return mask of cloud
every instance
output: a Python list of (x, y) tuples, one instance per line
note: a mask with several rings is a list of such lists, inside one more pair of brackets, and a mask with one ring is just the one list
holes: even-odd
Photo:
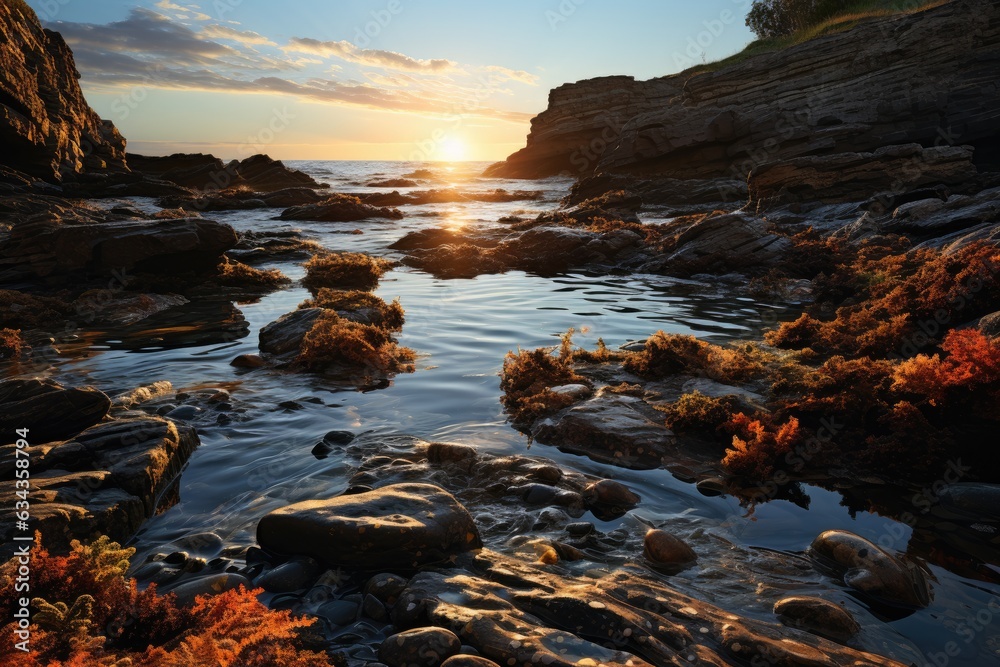
[[(60, 31), (71, 46), (86, 90), (121, 95), (123, 99), (141, 89), (193, 90), (226, 93), (271, 93), (293, 96), (306, 101), (430, 115), (464, 115), (522, 123), (528, 120), (531, 114), (494, 109), (484, 103), (491, 94), (501, 93), (499, 82), (532, 76), (500, 67), (486, 75), (492, 87), (484, 91), (482, 80), (474, 80), (450, 60), (418, 60), (395, 52), (357, 49), (347, 43), (300, 40), (302, 47), (294, 57), (262, 35), (217, 24), (192, 28), (164, 14), (145, 8), (134, 8), (124, 20), (103, 24), (57, 22), (48, 26)], [(341, 81), (340, 66), (317, 57), (321, 54), (344, 53), (343, 60), (379, 69), (347, 72)], [(351, 75), (367, 79), (363, 81), (350, 80)]]
[(296, 38), (291, 39), (289, 43), (282, 48), (287, 51), (317, 55), (324, 57), (335, 57), (349, 62), (386, 69), (415, 72), (434, 73), (443, 73), (458, 70), (456, 62), (444, 59), (420, 60), (397, 52), (371, 49), (361, 49), (348, 41), (322, 41), (310, 38)]
[(186, 7), (174, 3), (167, 0), (160, 0), (155, 6), (168, 11), (174, 12), (175, 17), (184, 19), (193, 18), (200, 21), (210, 20), (211, 16), (198, 11), (199, 7), (193, 4)]
[(485, 66), (485, 70), (505, 79), (516, 81), (529, 85), (537, 85), (539, 80), (538, 76), (532, 74), (522, 70), (515, 70), (500, 66)]
[(252, 31), (242, 31), (218, 24), (212, 24), (203, 27), (198, 34), (205, 39), (219, 39), (239, 42), (243, 44), (252, 45), (277, 46), (276, 43), (264, 36)]

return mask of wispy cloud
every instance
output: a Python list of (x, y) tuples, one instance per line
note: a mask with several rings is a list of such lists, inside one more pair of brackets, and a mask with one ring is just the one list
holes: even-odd
[(199, 34), (202, 38), (211, 39), (219, 39), (239, 42), (243, 44), (254, 45), (277, 46), (277, 44), (264, 36), (252, 31), (242, 31), (226, 26), (216, 24), (212, 24), (202, 27)]
[[(174, 17), (147, 8), (133, 8), (125, 19), (107, 24), (57, 22), (49, 26), (61, 32), (72, 48), (86, 87), (99, 92), (125, 91), (135, 87), (239, 93), (272, 93), (292, 96), (308, 101), (428, 115), (455, 113), (460, 107), (466, 115), (523, 123), (531, 114), (494, 109), (485, 103), (481, 80), (483, 75), (494, 84), (490, 93), (503, 93), (499, 86), (506, 81), (534, 84), (533, 75), (501, 67), (475, 68), (471, 74), (450, 59), (421, 60), (396, 52), (357, 48), (347, 42), (325, 42), (304, 38), (294, 39), (293, 44), (279, 47), (267, 36), (218, 24), (188, 26)], [(165, 11), (190, 10), (165, 0), (156, 5)], [(341, 73), (342, 66), (329, 60), (335, 58), (355, 71)]]
[(393, 51), (359, 48), (349, 41), (322, 41), (311, 38), (296, 38), (291, 39), (288, 44), (282, 47), (285, 51), (311, 54), (326, 57), (334, 57), (358, 64), (402, 71), (440, 73), (458, 70), (456, 62), (444, 59), (421, 60)]

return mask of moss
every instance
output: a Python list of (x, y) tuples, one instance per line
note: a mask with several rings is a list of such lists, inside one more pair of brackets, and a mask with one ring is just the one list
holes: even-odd
[(26, 344), (21, 336), (21, 330), (5, 328), (0, 330), (0, 359), (10, 359), (19, 357), (26, 346)]
[(397, 373), (414, 371), (415, 354), (413, 350), (398, 345), (387, 329), (373, 325), (353, 322), (339, 316), (335, 311), (322, 314), (304, 338), (295, 362), (304, 369), (314, 371), (343, 370), (367, 379), (378, 378)]
[(373, 257), (362, 253), (345, 252), (316, 254), (305, 266), (307, 272), (302, 284), (315, 294), (322, 287), (346, 289), (348, 288), (370, 290), (377, 286), (380, 279), (392, 266), (392, 262), (386, 259)]
[(278, 269), (261, 270), (226, 258), (218, 267), (218, 280), (221, 285), (228, 287), (256, 289), (274, 289), (291, 281)]
[(363, 312), (365, 317), (373, 324), (391, 330), (401, 330), (406, 319), (404, 310), (398, 298), (388, 303), (372, 293), (358, 290), (345, 291), (326, 288), (320, 288), (315, 297), (300, 304), (298, 308), (323, 308), (337, 311), (342, 314)]
[(664, 379), (676, 374), (701, 374), (723, 383), (740, 383), (750, 381), (766, 374), (768, 365), (776, 360), (776, 356), (755, 344), (750, 343), (735, 347), (724, 347), (705, 342), (689, 335), (668, 334), (659, 330), (648, 339), (643, 350), (627, 354), (624, 361), (624, 369), (646, 379)]
[(738, 402), (733, 396), (710, 397), (696, 391), (682, 395), (676, 402), (659, 409), (666, 414), (666, 427), (679, 433), (696, 432), (715, 434), (719, 432), (730, 419), (733, 414), (738, 411)]
[(540, 418), (553, 414), (576, 401), (572, 396), (551, 392), (552, 387), (570, 384), (592, 385), (591, 381), (573, 371), (572, 328), (562, 338), (558, 351), (547, 348), (541, 348), (529, 351), (523, 350), (508, 353), (504, 359), (501, 375), (502, 404), (515, 425), (526, 426)]
[(5, 328), (24, 329), (37, 329), (49, 327), (64, 321), (73, 314), (72, 305), (60, 298), (37, 296), (13, 290), (0, 290), (0, 326)]

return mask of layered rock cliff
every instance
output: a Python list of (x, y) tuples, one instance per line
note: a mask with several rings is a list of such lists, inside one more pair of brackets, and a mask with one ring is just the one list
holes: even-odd
[(59, 34), (43, 28), (30, 8), (20, 0), (4, 0), (0, 5), (0, 149), (0, 164), (51, 182), (73, 180), (77, 175), (90, 172), (125, 171), (125, 140), (110, 121), (104, 121), (89, 107), (82, 93), (72, 52)]
[(561, 86), (550, 93), (549, 108), (533, 120), (526, 147), (490, 169), (490, 175), (531, 178), (565, 172), (582, 177), (595, 171), (661, 175), (674, 178), (743, 178), (757, 165), (805, 156), (871, 152), (886, 145), (903, 144), (973, 146), (977, 164), (994, 167), (1000, 156), (1000, 0), (954, 0), (936, 8), (861, 24), (846, 32), (821, 37), (778, 52), (759, 55), (712, 72), (684, 73), (642, 82), (626, 77), (599, 78)]

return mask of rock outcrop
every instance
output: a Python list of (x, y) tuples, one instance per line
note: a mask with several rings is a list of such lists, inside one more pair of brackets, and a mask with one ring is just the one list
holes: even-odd
[(125, 159), (125, 140), (111, 122), (100, 119), (85, 100), (78, 81), (80, 77), (71, 51), (60, 34), (43, 28), (37, 18), (24, 2), (17, 0), (0, 4), (0, 146), (0, 163), (50, 182), (69, 181), (89, 172), (127, 171)]
[(168, 156), (154, 157), (129, 153), (128, 157), (129, 167), (147, 177), (170, 182), (195, 190), (202, 194), (209, 194), (235, 187), (242, 187), (255, 192), (271, 192), (288, 188), (306, 188), (315, 189), (328, 187), (302, 172), (285, 166), (282, 162), (260, 153), (241, 160), (235, 160), (225, 163), (219, 158), (209, 154), (173, 154)]
[(987, 0), (957, 0), (924, 11), (861, 23), (849, 31), (823, 36), (777, 52), (758, 55), (713, 71), (690, 71), (639, 83), (627, 77), (598, 78), (553, 89), (547, 110), (534, 119), (526, 147), (490, 169), (490, 176), (537, 177), (565, 172), (581, 176), (595, 171), (652, 174), (683, 179), (742, 178), (758, 164), (813, 155), (871, 152), (886, 145), (916, 143), (925, 147), (971, 145), (980, 166), (997, 162), (1000, 91), (995, 85), (1000, 47), (1000, 4)]
[[(90, 539), (102, 533), (122, 543), (133, 536), (143, 522), (172, 501), (170, 490), (183, 466), (199, 442), (194, 429), (157, 417), (127, 417), (113, 420), (106, 415), (112, 401), (94, 388), (68, 388), (48, 380), (12, 380), (0, 383), (0, 415), (6, 443), (0, 446), (0, 501), (5, 509), (0, 514), (0, 558), (10, 557), (16, 543), (10, 538), (18, 531), (15, 511), (16, 487), (14, 471), (26, 451), (31, 473), (31, 528), (41, 532), (47, 548), (66, 549), (71, 539)], [(25, 428), (28, 446), (19, 448), (8, 435)]]

